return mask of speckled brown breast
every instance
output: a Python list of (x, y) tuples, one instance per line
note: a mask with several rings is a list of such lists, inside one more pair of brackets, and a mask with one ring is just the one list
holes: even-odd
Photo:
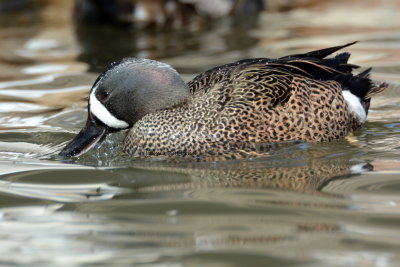
[(286, 69), (252, 62), (252, 64), (234, 65), (225, 66), (199, 76), (189, 83), (193, 96), (192, 102), (184, 106), (174, 108), (147, 115), (137, 122), (129, 132), (125, 140), (124, 151), (129, 155), (135, 157), (143, 157), (160, 155), (171, 156), (221, 156), (225, 158), (236, 158), (256, 150), (258, 145), (277, 141), (296, 140), (315, 142), (330, 141), (346, 135), (351, 130), (360, 126), (356, 119), (351, 115), (343, 98), (341, 85), (334, 80), (320, 81), (293, 73)]

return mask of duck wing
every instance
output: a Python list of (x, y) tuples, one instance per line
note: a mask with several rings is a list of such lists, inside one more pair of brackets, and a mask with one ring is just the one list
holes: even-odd
[[(259, 71), (259, 77), (254, 80), (249, 78), (248, 83), (262, 80), (265, 75), (265, 69), (268, 73), (273, 69), (279, 72), (320, 81), (326, 81), (330, 80), (338, 82), (343, 90), (350, 90), (350, 92), (361, 99), (367, 101), (372, 96), (383, 91), (387, 88), (387, 84), (376, 85), (371, 81), (369, 76), (371, 69), (366, 70), (357, 75), (353, 75), (353, 70), (360, 67), (353, 64), (349, 64), (350, 53), (346, 52), (340, 53), (333, 57), (325, 58), (343, 48), (356, 44), (353, 42), (347, 44), (308, 52), (301, 54), (294, 54), (276, 59), (262, 58), (247, 59), (224, 65), (218, 66), (198, 75), (191, 81), (188, 84), (192, 94), (196, 95), (208, 93), (213, 88), (220, 88), (220, 84), (227, 81), (232, 81), (233, 77), (239, 72), (249, 72), (255, 74)], [(282, 92), (278, 91), (277, 94), (282, 96)]]
[(335, 76), (342, 74), (351, 73), (353, 69), (358, 68), (358, 66), (346, 63), (351, 55), (348, 53), (343, 53), (339, 54), (333, 58), (326, 59), (324, 58), (339, 50), (354, 44), (357, 42), (353, 42), (344, 45), (327, 48), (313, 51), (302, 54), (295, 54), (282, 57), (277, 59), (263, 58), (244, 59), (236, 62), (218, 66), (204, 72), (196, 76), (193, 80), (188, 83), (191, 92), (193, 95), (206, 93), (214, 86), (228, 78), (239, 69), (246, 70), (247, 67), (253, 68), (267, 64), (271, 68), (278, 68), (290, 73), (320, 80), (333, 80)]

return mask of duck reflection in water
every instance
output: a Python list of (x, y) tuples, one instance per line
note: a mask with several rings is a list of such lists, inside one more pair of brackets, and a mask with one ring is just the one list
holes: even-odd
[[(130, 162), (130, 166), (135, 169), (135, 177), (131, 176), (131, 170), (118, 170), (129, 179), (135, 178), (135, 192), (158, 194), (162, 192), (173, 195), (179, 192), (183, 193), (189, 190), (196, 190), (192, 193), (202, 189), (207, 190), (213, 188), (244, 188), (257, 190), (274, 189), (307, 194), (331, 197), (336, 195), (324, 191), (324, 187), (337, 179), (344, 179), (365, 171), (369, 171), (374, 167), (366, 162), (355, 161), (346, 140), (326, 144), (284, 143), (268, 148), (268, 152), (263, 152), (264, 156), (259, 158), (254, 158), (250, 160), (240, 160), (216, 162), (195, 162), (183, 159), (164, 161), (139, 160)], [(341, 155), (340, 148), (348, 146), (348, 156)], [(337, 152), (340, 157), (331, 156)], [(153, 175), (156, 170), (159, 176)], [(313, 203), (318, 206), (318, 203)]]

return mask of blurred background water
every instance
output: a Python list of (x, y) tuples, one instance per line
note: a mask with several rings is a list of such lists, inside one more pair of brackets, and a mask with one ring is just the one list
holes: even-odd
[[(285, 265), (308, 266), (397, 266), (400, 262), (400, 132), (400, 3), (396, 0), (309, 1), (305, 0), (279, 1), (264, 1), (261, 12), (224, 12), (208, 14), (206, 9), (184, 9), (160, 21), (137, 21), (128, 14), (139, 14), (124, 4), (129, 2), (143, 5), (143, 1), (114, 1), (118, 6), (106, 7), (122, 16), (106, 20), (107, 13), (100, 13), (100, 18), (87, 17), (86, 9), (95, 1), (74, 1), (26, 0), (0, 0), (0, 266), (269, 266)], [(345, 50), (352, 52), (351, 62), (366, 67), (373, 66), (372, 79), (389, 82), (389, 89), (373, 99), (367, 124), (352, 137), (325, 144), (290, 143), (269, 153), (266, 157), (254, 160), (203, 163), (187, 162), (178, 163), (144, 160), (131, 161), (119, 157), (118, 145), (125, 133), (110, 138), (98, 149), (76, 160), (64, 161), (56, 157), (57, 153), (81, 128), (86, 118), (86, 96), (97, 75), (111, 62), (127, 56), (152, 58), (171, 64), (188, 80), (198, 73), (214, 66), (249, 57), (276, 57), (356, 41), (361, 42)], [(163, 1), (146, 1), (156, 7)]]

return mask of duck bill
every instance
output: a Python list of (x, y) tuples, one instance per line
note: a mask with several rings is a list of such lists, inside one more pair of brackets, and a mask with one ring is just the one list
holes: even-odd
[(102, 142), (109, 132), (109, 128), (96, 119), (93, 115), (89, 114), (86, 124), (82, 130), (78, 134), (59, 154), (60, 156), (69, 157), (77, 157), (87, 152), (91, 149), (97, 144)]

